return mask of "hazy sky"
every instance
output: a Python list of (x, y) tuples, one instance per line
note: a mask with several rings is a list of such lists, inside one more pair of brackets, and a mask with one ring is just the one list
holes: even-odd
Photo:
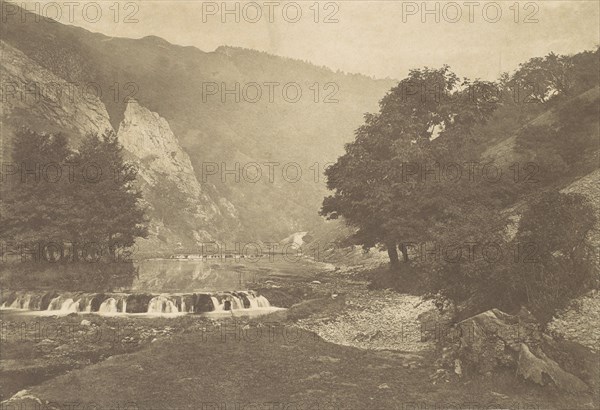
[[(368, 1), (303, 1), (291, 2), (275, 1), (211, 2), (176, 0), (142, 1), (75, 1), (73, 7), (60, 0), (25, 3), (31, 11), (38, 5), (40, 14), (50, 17), (60, 16), (60, 21), (112, 36), (138, 38), (155, 34), (175, 44), (195, 46), (205, 51), (212, 51), (220, 45), (240, 46), (305, 60), (335, 69), (382, 77), (402, 78), (410, 68), (426, 66), (436, 67), (446, 63), (460, 76), (496, 79), (500, 71), (514, 70), (518, 63), (549, 52), (570, 53), (592, 48), (600, 42), (600, 2), (596, 1), (458, 1), (454, 2)], [(223, 14), (224, 6), (234, 13)]]

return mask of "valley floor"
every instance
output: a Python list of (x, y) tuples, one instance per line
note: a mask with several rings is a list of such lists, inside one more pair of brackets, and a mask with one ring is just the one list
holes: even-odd
[[(257, 318), (236, 317), (217, 321), (204, 317), (191, 316), (159, 319), (86, 317), (89, 323), (81, 323), (81, 316), (35, 318), (43, 323), (71, 325), (75, 328), (67, 339), (22, 337), (22, 333), (8, 332), (3, 335), (0, 374), (4, 399), (3, 408), (35, 409), (68, 408), (247, 410), (378, 409), (593, 409), (599, 406), (598, 398), (591, 395), (569, 395), (518, 381), (510, 374), (495, 374), (489, 377), (437, 379), (435, 340), (425, 340), (416, 328), (424, 316), (433, 321), (441, 319), (432, 315), (431, 306), (418, 297), (386, 291), (367, 290), (367, 283), (361, 275), (324, 264), (308, 263), (295, 268), (297, 274), (264, 276), (262, 285), (270, 299), (280, 299), (281, 304), (294, 304), (288, 310)], [(32, 316), (4, 316), (3, 326), (8, 326), (35, 320)], [(90, 334), (103, 334), (104, 338), (94, 339)]]

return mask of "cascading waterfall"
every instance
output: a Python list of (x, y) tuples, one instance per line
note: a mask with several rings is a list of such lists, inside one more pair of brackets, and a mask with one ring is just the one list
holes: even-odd
[(253, 309), (259, 308), (259, 304), (257, 298), (253, 297), (249, 297), (250, 308)]
[(61, 305), (60, 310), (62, 312), (78, 312), (79, 310), (79, 304), (80, 300), (75, 301), (71, 298), (67, 298)]
[(24, 299), (23, 302), (20, 307), (22, 309), (29, 309), (30, 305), (31, 299), (32, 296), (28, 294)]
[(224, 305), (222, 305), (216, 297), (212, 296), (211, 295), (211, 299), (214, 307), (213, 311), (223, 311), (224, 309)]
[(262, 295), (255, 298), (258, 308), (266, 308), (271, 307), (270, 302)]
[(179, 313), (179, 310), (176, 305), (174, 301), (170, 300), (168, 297), (160, 295), (151, 299), (149, 303), (147, 312), (155, 314), (160, 313)]
[(231, 296), (232, 302), (231, 306), (231, 310), (243, 309), (244, 307), (243, 302), (236, 296)]
[(15, 295), (14, 300), (8, 301), (3, 302), (0, 307), (6, 309), (30, 309), (31, 305), (32, 295), (30, 294), (18, 294), (20, 295)]
[(50, 303), (47, 310), (52, 311), (60, 310), (60, 309), (62, 305), (61, 300), (61, 296), (56, 296), (58, 297), (53, 298)]
[(20, 309), (23, 308), (23, 304), (24, 305), (23, 301), (20, 297), (16, 299), (15, 300), (11, 305), (11, 309), (12, 308)]
[(110, 298), (108, 299), (107, 299), (101, 304), (99, 309), (98, 312), (103, 313), (116, 313), (118, 312), (117, 305), (117, 300), (114, 298)]
[(100, 293), (65, 292), (60, 294), (55, 291), (20, 291), (16, 292), (0, 292), (0, 309), (38, 310), (45, 311), (58, 315), (75, 313), (124, 314), (149, 314), (153, 315), (170, 314), (199, 314), (213, 312), (224, 312), (235, 311), (240, 313), (273, 309), (267, 299), (253, 291), (217, 292), (218, 293), (163, 294), (159, 295), (142, 293), (133, 294), (115, 293), (106, 294)]

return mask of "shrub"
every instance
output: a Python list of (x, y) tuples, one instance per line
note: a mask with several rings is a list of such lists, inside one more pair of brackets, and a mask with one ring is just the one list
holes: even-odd
[(525, 306), (543, 325), (551, 319), (556, 311), (565, 307), (572, 300), (598, 284), (598, 279), (593, 249), (586, 241), (596, 222), (596, 217), (592, 207), (584, 196), (576, 194), (564, 194), (556, 192), (548, 192), (541, 195), (522, 215), (516, 235), (509, 239), (503, 229), (491, 232), (481, 229), (494, 245), (503, 250), (503, 257), (492, 262), (483, 257), (475, 250), (473, 260), (463, 260), (459, 263), (449, 263), (442, 261), (429, 262), (429, 296), (437, 300), (440, 306), (445, 301), (451, 301), (458, 311), (459, 318), (466, 317), (494, 307), (512, 313)]

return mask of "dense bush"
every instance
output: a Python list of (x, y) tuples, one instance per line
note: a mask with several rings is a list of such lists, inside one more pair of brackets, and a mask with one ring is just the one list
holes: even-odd
[[(590, 289), (598, 286), (598, 275), (593, 249), (586, 241), (596, 222), (596, 217), (592, 207), (582, 195), (549, 192), (541, 195), (521, 216), (516, 234), (512, 238), (504, 232), (480, 230), (488, 236), (487, 241), (476, 242), (472, 259), (463, 258), (459, 263), (450, 263), (446, 260), (427, 262), (429, 273), (430, 295), (441, 304), (449, 300), (458, 308), (459, 317), (465, 317), (495, 307), (508, 312), (516, 312), (523, 306), (530, 311), (543, 323), (548, 322), (557, 310), (565, 307), (574, 298)], [(495, 250), (485, 256), (477, 251), (485, 248)], [(502, 257), (498, 257), (496, 249), (500, 249)]]
[(550, 125), (529, 125), (524, 127), (517, 133), (516, 144), (516, 151), (538, 165), (539, 171), (536, 176), (542, 183), (547, 183), (562, 177), (590, 171), (597, 166), (598, 139), (597, 128), (597, 115), (599, 104), (598, 98), (589, 101), (585, 98), (579, 98), (561, 107), (557, 114), (554, 122)]

